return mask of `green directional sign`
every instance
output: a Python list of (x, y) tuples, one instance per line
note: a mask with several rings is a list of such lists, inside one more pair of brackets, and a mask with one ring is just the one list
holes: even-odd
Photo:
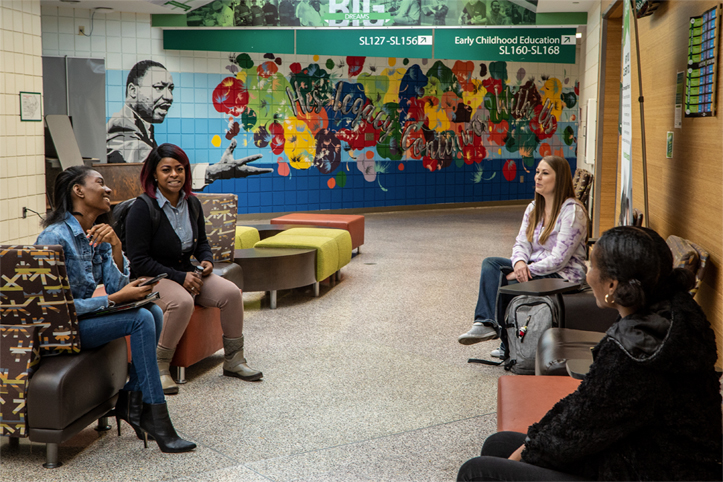
[(432, 58), (433, 29), (343, 29), (332, 29), (297, 30), (296, 53), (302, 55), (329, 55), (352, 56)]
[(273, 52), (277, 54), (294, 54), (294, 31), (290, 29), (210, 29), (206, 30), (198, 29), (168, 29), (163, 31), (163, 46), (165, 50), (229, 51), (256, 52)]
[(576, 28), (471, 28), (469, 29), (436, 29), (434, 42), (436, 59), (456, 59), (550, 63), (575, 63), (576, 43)]

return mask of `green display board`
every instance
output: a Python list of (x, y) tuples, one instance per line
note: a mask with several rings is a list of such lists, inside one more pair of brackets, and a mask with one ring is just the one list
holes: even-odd
[(434, 48), (434, 57), (441, 59), (461, 59), (495, 61), (506, 61), (574, 64), (576, 49), (576, 28), (469, 28), (467, 29), (439, 29), (435, 30)]
[(701, 16), (690, 18), (688, 45), (687, 87), (685, 91), (685, 117), (701, 117), (716, 116), (717, 73), (716, 68), (718, 64), (718, 39), (720, 35), (720, 20), (717, 7), (713, 7)]
[(163, 31), (163, 49), (168, 50), (229, 51), (258, 52), (273, 52), (277, 54), (294, 54), (294, 31), (278, 29), (273, 30), (263, 29), (227, 29), (209, 30), (187, 29), (168, 29)]
[(297, 30), (297, 44), (296, 53), (303, 55), (329, 55), (352, 56), (387, 57), (432, 58), (433, 29), (365, 29), (348, 30), (336, 29)]

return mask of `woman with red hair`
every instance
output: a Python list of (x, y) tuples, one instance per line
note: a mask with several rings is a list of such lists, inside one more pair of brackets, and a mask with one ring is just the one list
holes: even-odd
[[(146, 202), (135, 202), (129, 211), (126, 222), (126, 250), (131, 262), (131, 271), (134, 276), (155, 276), (164, 273), (168, 276), (157, 284), (161, 297), (158, 303), (164, 311), (164, 322), (157, 349), (158, 366), (164, 394), (178, 394), (178, 387), (170, 375), (170, 364), (178, 343), (190, 320), (195, 305), (220, 308), (225, 357), (222, 374), (253, 382), (262, 378), (262, 373), (249, 367), (244, 356), (243, 315), (243, 302), (240, 290), (231, 282), (213, 274), (212, 253), (205, 232), (205, 221), (199, 200), (191, 191), (191, 172), (189, 160), (184, 151), (177, 146), (166, 143), (155, 148), (144, 163), (140, 179), (144, 192), (155, 201), (152, 208), (160, 212), (155, 217), (161, 221), (157, 227), (153, 225), (150, 209)], [(191, 260), (192, 255), (204, 270), (197, 274)]]

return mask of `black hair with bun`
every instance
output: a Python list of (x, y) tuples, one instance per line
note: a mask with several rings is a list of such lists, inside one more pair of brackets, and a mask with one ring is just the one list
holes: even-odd
[(618, 280), (618, 285), (613, 295), (615, 303), (625, 307), (644, 308), (668, 298), (681, 291), (686, 291), (692, 287), (693, 275), (690, 271), (681, 268), (673, 269), (673, 256), (667, 244), (660, 235), (651, 229), (627, 226), (621, 226), (606, 231), (596, 243), (593, 253), (602, 280)]

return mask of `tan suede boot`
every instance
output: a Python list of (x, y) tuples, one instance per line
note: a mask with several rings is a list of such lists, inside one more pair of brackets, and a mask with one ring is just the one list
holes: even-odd
[(260, 380), (263, 376), (262, 372), (256, 370), (249, 367), (244, 356), (244, 337), (243, 336), (236, 338), (231, 338), (223, 337), (224, 354), (223, 373), (226, 376), (236, 377), (246, 381), (255, 381)]
[(175, 352), (175, 349), (168, 349), (157, 346), (157, 360), (160, 377), (164, 395), (168, 395), (177, 394), (179, 390), (178, 386), (170, 375), (170, 364)]

